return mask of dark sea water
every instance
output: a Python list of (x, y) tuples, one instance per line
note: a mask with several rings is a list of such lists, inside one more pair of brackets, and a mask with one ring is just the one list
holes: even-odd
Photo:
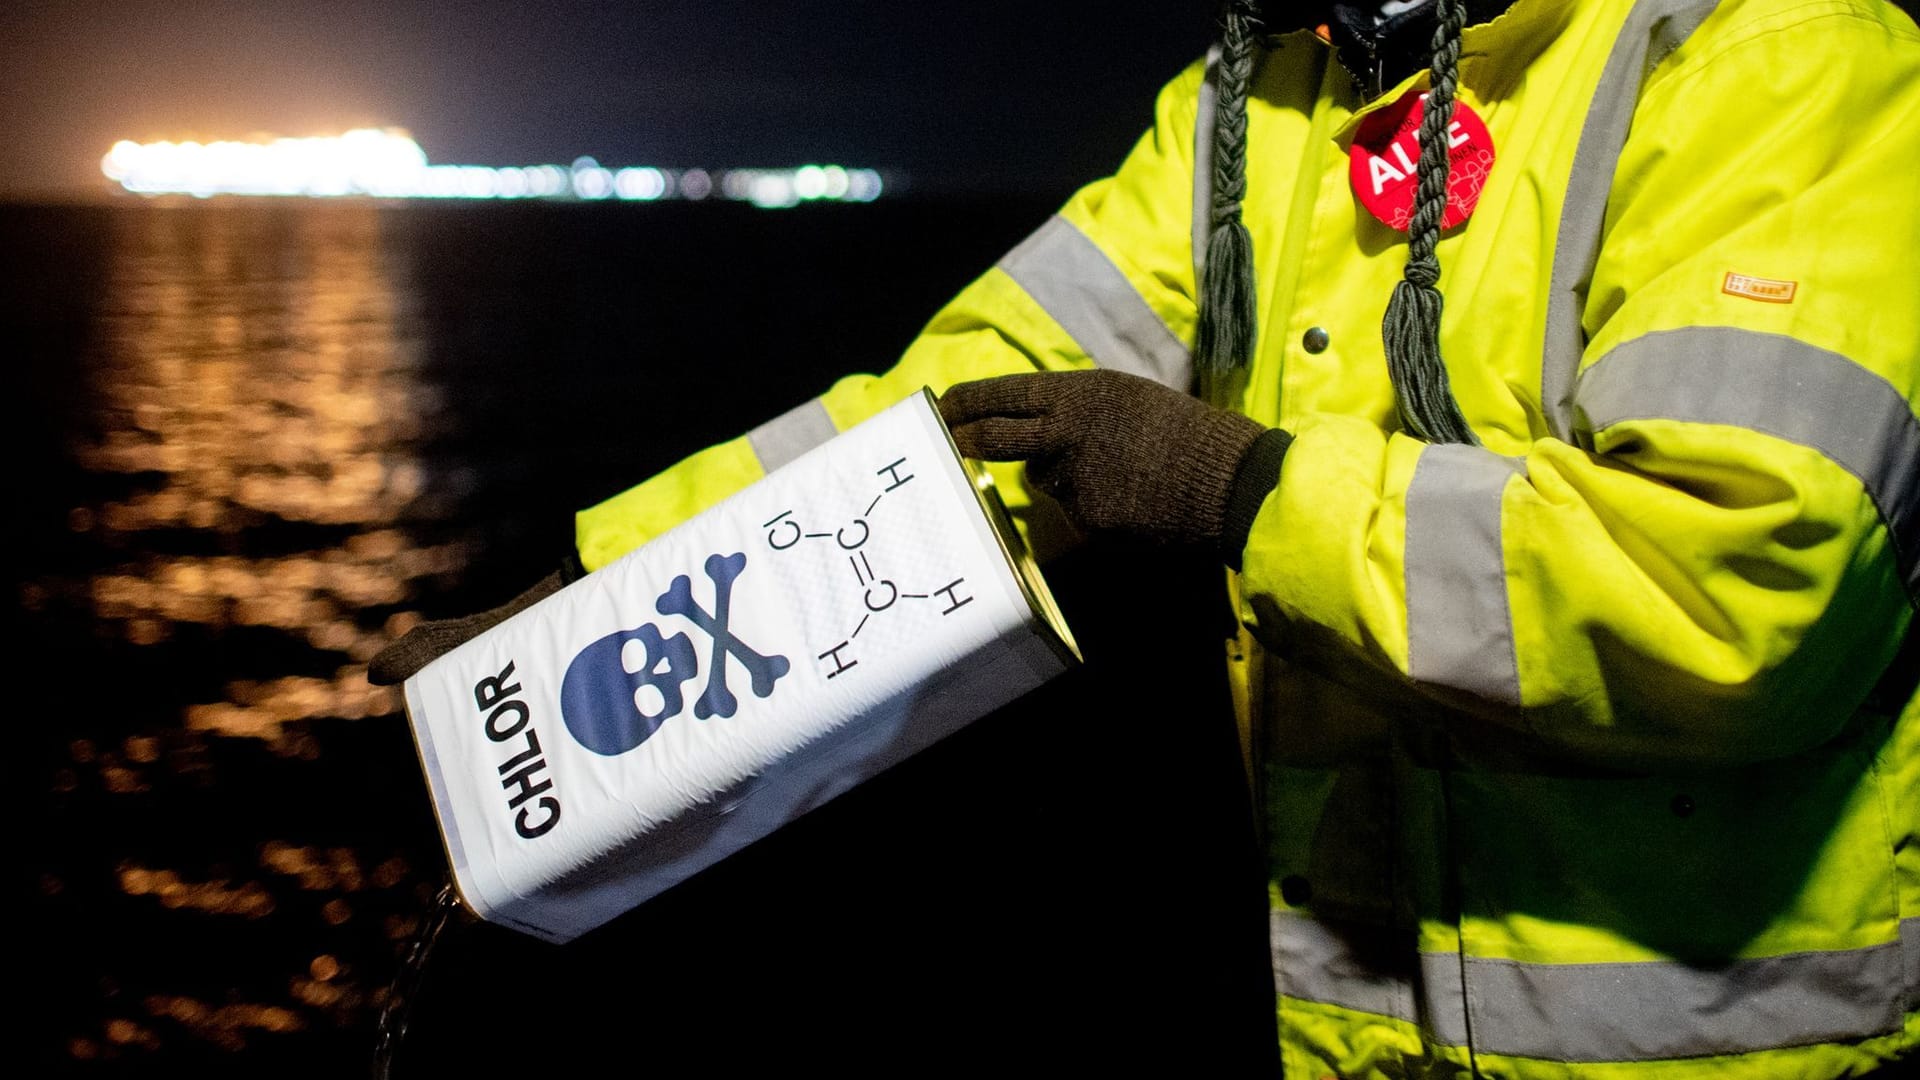
[[(171, 205), (132, 201), (87, 208), (0, 207), (0, 329), (9, 375), (11, 688), (20, 902), (12, 905), (30, 1011), (18, 1020), (29, 1074), (364, 1075), (387, 985), (446, 868), (397, 694), (365, 684), (365, 660), (413, 621), (489, 607), (545, 574), (569, 547), (572, 513), (820, 391), (839, 373), (885, 367), (938, 305), (1047, 215), (1051, 202), (904, 202), (765, 213), (738, 206), (380, 206), (245, 202)], [(429, 965), (395, 1075), (582, 1073), (602, 1056), (640, 1074), (824, 1068), (855, 1075), (1126, 1068), (1183, 1061), (1201, 1075), (1239, 1075), (1263, 1065), (1271, 1042), (1260, 894), (1231, 734), (1192, 675), (1217, 659), (1217, 637), (1168, 629), (1224, 617), (1204, 600), (1177, 612), (1159, 592), (1209, 593), (1200, 576), (1124, 552), (1091, 555), (1051, 570), (1091, 666), (981, 723), (748, 852), (565, 949), (482, 925), (455, 929)]]

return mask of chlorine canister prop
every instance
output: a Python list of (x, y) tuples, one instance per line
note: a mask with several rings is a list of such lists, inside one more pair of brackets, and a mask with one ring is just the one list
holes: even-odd
[(958, 457), (929, 393), (924, 390), (778, 469), (749, 488), (435, 660), (405, 683), (405, 701), (460, 898), (479, 917), (563, 943), (599, 926), (1079, 663), (1071, 635), (989, 481)]

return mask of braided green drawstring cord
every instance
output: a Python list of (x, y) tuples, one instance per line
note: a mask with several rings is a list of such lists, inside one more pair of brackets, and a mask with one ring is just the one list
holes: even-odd
[[(1438, 340), (1444, 299), (1437, 286), (1440, 274), (1437, 246), (1446, 209), (1450, 162), (1447, 131), (1453, 117), (1461, 34), (1467, 17), (1464, 0), (1437, 0), (1437, 22), (1432, 43), (1431, 84), (1420, 127), (1415, 206), (1409, 228), (1409, 254), (1402, 281), (1395, 287), (1382, 323), (1383, 342), (1401, 424), (1410, 433), (1428, 442), (1479, 445), (1453, 394)], [(1257, 330), (1251, 240), (1240, 214), (1246, 190), (1247, 99), (1259, 22), (1250, 0), (1225, 0), (1220, 18), (1222, 33), (1212, 158), (1210, 232), (1204, 267), (1195, 354), (1201, 372), (1220, 373), (1244, 369), (1250, 361)]]
[(1450, 157), (1447, 131), (1452, 118), (1462, 29), (1466, 20), (1464, 0), (1438, 0), (1438, 21), (1434, 32), (1431, 83), (1420, 128), (1416, 202), (1409, 228), (1409, 254), (1402, 282), (1396, 285), (1383, 320), (1383, 341), (1402, 426), (1413, 435), (1433, 443), (1479, 444), (1453, 396), (1438, 339), (1444, 298), (1437, 286), (1440, 270), (1436, 249), (1447, 204)]
[(1254, 61), (1256, 27), (1252, 5), (1246, 0), (1226, 0), (1220, 17), (1223, 34), (1217, 86), (1217, 109), (1213, 137), (1210, 230), (1203, 272), (1202, 297), (1195, 347), (1197, 365), (1202, 372), (1222, 373), (1247, 367), (1256, 335), (1255, 295), (1250, 235), (1240, 217), (1246, 188), (1245, 165), (1247, 134), (1246, 100)]

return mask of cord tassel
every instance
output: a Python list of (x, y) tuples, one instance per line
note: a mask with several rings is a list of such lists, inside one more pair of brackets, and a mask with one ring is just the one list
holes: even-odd
[(1382, 325), (1383, 341), (1401, 423), (1408, 432), (1431, 443), (1479, 444), (1453, 395), (1439, 340), (1443, 298), (1437, 284), (1441, 272), (1436, 250), (1447, 203), (1450, 160), (1447, 131), (1453, 112), (1461, 33), (1466, 17), (1463, 0), (1438, 0), (1438, 19), (1433, 42), (1431, 88), (1425, 104), (1419, 135), (1418, 187), (1409, 229), (1409, 255), (1403, 278), (1390, 298)]
[(1217, 226), (1211, 234), (1205, 266), (1205, 299), (1198, 332), (1197, 349), (1200, 369), (1215, 374), (1246, 368), (1256, 331), (1254, 309), (1254, 284), (1251, 266), (1251, 237), (1236, 213), (1232, 221)]
[(1396, 285), (1382, 323), (1390, 377), (1395, 389), (1401, 424), (1408, 432), (1427, 442), (1479, 444), (1451, 392), (1449, 377), (1441, 355), (1438, 334), (1444, 299), (1433, 283), (1437, 270), (1437, 263), (1429, 273), (1419, 274), (1411, 266), (1405, 280)]

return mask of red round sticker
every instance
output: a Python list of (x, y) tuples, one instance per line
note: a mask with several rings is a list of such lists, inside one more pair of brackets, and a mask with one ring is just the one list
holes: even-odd
[[(1350, 179), (1358, 200), (1374, 217), (1399, 232), (1409, 227), (1417, 185), (1418, 133), (1427, 94), (1415, 91), (1368, 116), (1357, 128), (1350, 152)], [(1465, 102), (1456, 98), (1449, 127), (1450, 167), (1447, 204), (1442, 227), (1451, 228), (1465, 221), (1473, 212), (1496, 155), (1485, 124)]]

